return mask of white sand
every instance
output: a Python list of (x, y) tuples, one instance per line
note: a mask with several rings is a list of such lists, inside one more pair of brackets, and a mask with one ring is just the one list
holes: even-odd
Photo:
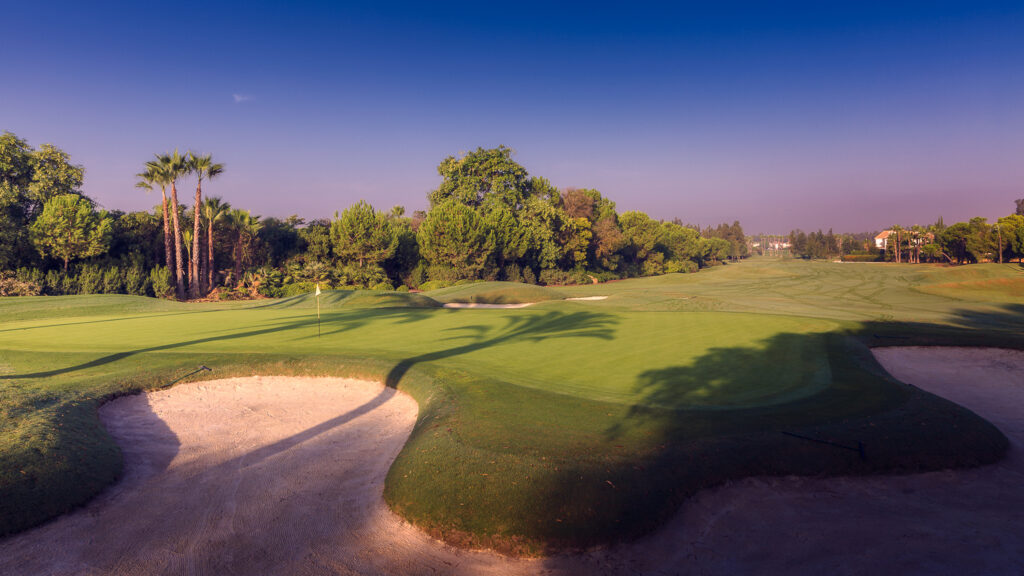
[(176, 386), (170, 390), (116, 400), (101, 409), (101, 416), (126, 453), (126, 478), (85, 508), (29, 532), (0, 541), (0, 574), (737, 574), (1023, 574), (1024, 568), (1024, 353), (1003, 350), (891, 348), (875, 351), (880, 362), (897, 377), (963, 404), (998, 425), (1014, 443), (1009, 457), (999, 464), (973, 470), (870, 478), (810, 479), (796, 478), (748, 479), (698, 494), (663, 530), (638, 542), (583, 554), (535, 560), (508, 559), (493, 553), (457, 550), (430, 539), (389, 512), (381, 497), (385, 472), (411, 431), (417, 408), (410, 398), (372, 383), (338, 379), (245, 378)]

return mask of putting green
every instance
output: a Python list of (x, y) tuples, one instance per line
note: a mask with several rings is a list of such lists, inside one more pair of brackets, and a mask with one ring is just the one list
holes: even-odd
[[(203, 364), (214, 367), (213, 377), (258, 373), (347, 375), (375, 378), (412, 394), (420, 404), (420, 420), (389, 475), (385, 495), (394, 509), (416, 524), (449, 541), (531, 552), (631, 538), (657, 525), (687, 496), (706, 486), (753, 474), (850, 474), (974, 465), (999, 459), (1007, 440), (986, 422), (959, 407), (891, 380), (872, 359), (865, 345), (965, 342), (1024, 347), (1018, 303), (926, 292), (928, 287), (975, 280), (1016, 282), (1019, 266), (977, 267), (983, 278), (964, 279), (956, 268), (756, 260), (703, 272), (577, 287), (543, 288), (485, 283), (420, 294), (328, 291), (322, 298), (319, 338), (312, 297), (215, 304), (184, 304), (123, 296), (0, 299), (0, 530), (17, 531), (82, 503), (117, 477), (120, 454), (97, 422), (94, 408), (106, 397), (164, 384)], [(528, 308), (512, 310), (440, 309), (439, 301), (537, 296), (551, 298)], [(867, 455), (800, 440), (784, 432), (868, 447)], [(552, 299), (601, 295), (608, 299), (582, 302)]]

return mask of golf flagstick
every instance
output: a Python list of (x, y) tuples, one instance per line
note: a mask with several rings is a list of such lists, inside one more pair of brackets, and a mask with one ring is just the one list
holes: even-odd
[(315, 294), (317, 306), (318, 335), (319, 339), (321, 331), (320, 328), (320, 308), (319, 297), (321, 293), (320, 287), (318, 282), (316, 286)]

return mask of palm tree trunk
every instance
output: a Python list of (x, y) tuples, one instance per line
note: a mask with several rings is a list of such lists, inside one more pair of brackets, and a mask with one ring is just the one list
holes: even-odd
[(201, 296), (205, 296), (208, 292), (207, 284), (208, 266), (206, 247), (200, 246), (199, 271), (199, 279)]
[(238, 286), (241, 280), (242, 258), (242, 233), (239, 231), (235, 246), (235, 260), (234, 265), (235, 279), (235, 285)]
[(214, 252), (214, 234), (213, 221), (212, 217), (208, 223), (208, 239), (207, 267), (208, 281), (207, 286), (208, 290), (212, 290), (214, 286), (215, 265)]
[(178, 300), (185, 300), (185, 287), (183, 269), (183, 258), (181, 230), (178, 212), (178, 205), (176, 191), (176, 185), (172, 181), (171, 205), (174, 233), (175, 256), (176, 270), (175, 268), (176, 288), (176, 296)]
[(168, 203), (165, 188), (161, 186), (162, 195), (163, 199), (162, 203), (163, 213), (163, 226), (164, 234), (163, 234), (165, 250), (165, 260), (168, 271), (173, 272), (172, 259), (172, 244), (168, 212)]
[(198, 182), (195, 196), (194, 213), (193, 240), (190, 268), (190, 292), (191, 298), (200, 298), (202, 290), (202, 278), (199, 265), (200, 257), (200, 220), (201, 192), (201, 177)]

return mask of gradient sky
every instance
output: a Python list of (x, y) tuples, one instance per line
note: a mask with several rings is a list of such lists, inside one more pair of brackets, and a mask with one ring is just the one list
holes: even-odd
[(522, 2), (245, 2), (4, 2), (0, 38), (0, 126), (37, 145), (54, 142), (86, 168), (85, 192), (109, 209), (148, 209), (160, 199), (133, 188), (133, 176), (154, 153), (179, 148), (213, 153), (228, 169), (207, 191), (262, 215), (324, 217), (363, 198), (383, 210), (400, 203), (410, 210), (426, 208), (426, 194), (440, 182), (435, 168), (444, 156), (505, 143), (523, 166), (557, 186), (598, 188), (623, 210), (641, 209), (656, 217), (706, 225), (739, 219), (748, 233), (830, 228), (840, 231), (876, 230), (885, 226), (1006, 215), (1024, 194), (1024, 2), (856, 2), (659, 4), (642, 2), (561, 4)]

